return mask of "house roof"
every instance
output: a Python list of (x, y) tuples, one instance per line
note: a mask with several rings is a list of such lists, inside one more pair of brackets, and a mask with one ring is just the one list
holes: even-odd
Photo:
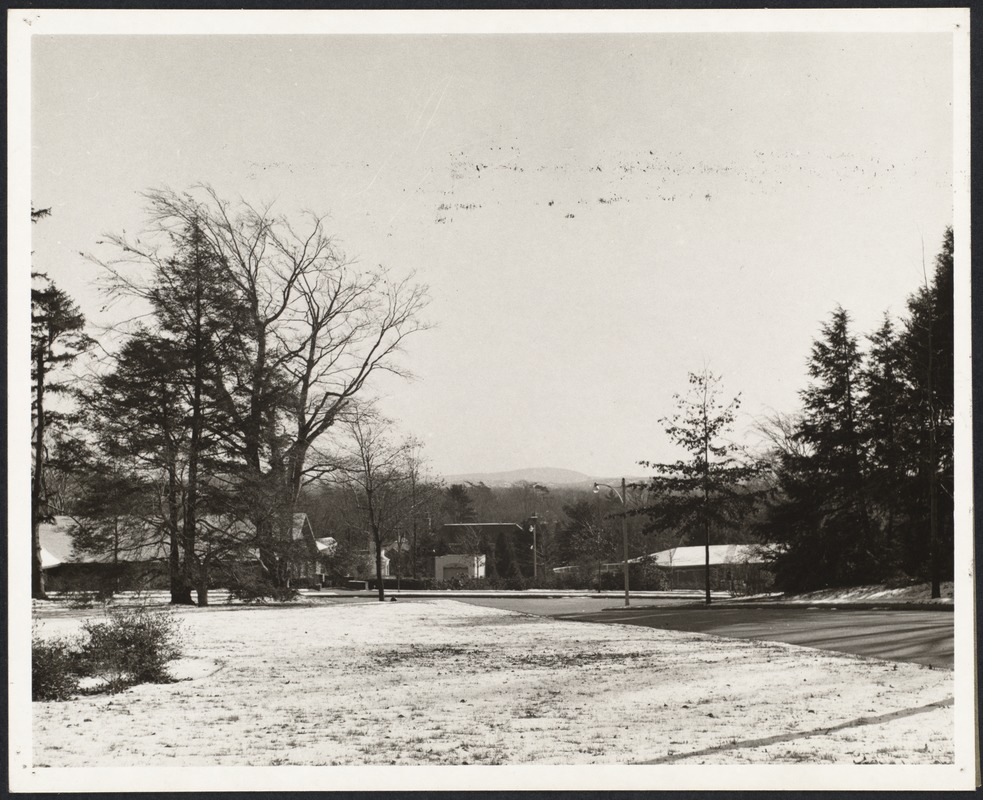
[[(42, 523), (39, 530), (42, 570), (66, 563), (111, 563), (113, 559), (110, 554), (80, 552), (75, 549), (72, 533), (80, 524), (72, 518), (65, 516), (57, 516), (52, 523)], [(120, 547), (118, 560), (122, 562), (143, 562), (163, 559), (167, 557), (167, 550), (164, 542), (154, 530), (140, 523), (136, 523), (138, 536), (128, 538)], [(129, 526), (129, 533), (134, 532), (134, 523)]]
[(313, 531), (310, 525), (307, 514), (302, 512), (293, 513), (291, 532), (292, 540), (299, 540), (303, 538), (305, 525), (310, 530), (313, 537)]
[(525, 529), (517, 523), (487, 522), (472, 522), (470, 523), (446, 523), (442, 526), (442, 530), (449, 529), (448, 532), (453, 532), (465, 529), (479, 529), (483, 532), (499, 530), (507, 532), (512, 532), (516, 530), (520, 532), (525, 532)]
[[(710, 545), (709, 561), (711, 566), (717, 565), (755, 563), (766, 563), (769, 552), (775, 545), (759, 544), (730, 544), (728, 545)], [(687, 546), (668, 549), (651, 555), (659, 566), (676, 568), (704, 566), (706, 557), (704, 546)]]
[[(68, 563), (112, 563), (111, 554), (77, 551), (71, 533), (85, 522), (66, 516), (59, 516), (51, 523), (42, 523), (39, 532), (41, 548), (42, 570)], [(156, 526), (137, 519), (124, 521), (125, 535), (120, 546), (118, 560), (122, 562), (142, 562), (166, 560), (170, 551), (165, 536)], [(223, 515), (206, 515), (198, 519), (203, 528), (220, 532), (232, 538), (224, 543), (227, 548), (231, 544), (233, 550), (237, 549), (236, 540), (240, 540), (247, 548), (250, 537), (256, 527), (250, 522)], [(313, 535), (307, 515), (303, 513), (295, 513), (292, 520), (291, 535), (292, 540), (304, 539), (305, 528)], [(248, 557), (255, 557), (259, 554), (253, 548), (240, 552)], [(209, 544), (208, 539), (200, 538), (199, 542), (205, 552)], [(332, 539), (322, 539), (315, 542), (335, 541)]]
[(314, 540), (318, 553), (323, 553), (327, 555), (330, 555), (334, 553), (337, 547), (337, 541), (332, 537), (322, 537)]

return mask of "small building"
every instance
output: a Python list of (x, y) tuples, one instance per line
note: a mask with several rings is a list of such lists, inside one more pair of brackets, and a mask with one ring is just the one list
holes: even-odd
[[(487, 522), (445, 523), (437, 533), (436, 556), (470, 556), (482, 558), (482, 573), (471, 577), (496, 577), (507, 578), (532, 576), (534, 563), (533, 550), (534, 532), (517, 523)], [(441, 581), (440, 574), (435, 561), (435, 578)], [(478, 569), (468, 567), (470, 573)]]
[(434, 564), (434, 573), (436, 581), (445, 581), (460, 578), (485, 578), (486, 555), (451, 554), (435, 557)]
[[(712, 589), (755, 593), (770, 588), (772, 581), (769, 565), (776, 546), (768, 544), (730, 544), (726, 545), (711, 545), (709, 549), (710, 579)], [(704, 546), (697, 545), (669, 549), (647, 555), (628, 559), (632, 571), (640, 565), (654, 565), (664, 577), (663, 586), (672, 589), (704, 589), (706, 580), (706, 552)], [(586, 570), (586, 574), (596, 575), (599, 582), (601, 575), (622, 574), (623, 561), (601, 563)], [(555, 567), (552, 571), (558, 575), (574, 575), (585, 572), (583, 564)]]
[(126, 530), (120, 532), (106, 552), (93, 553), (77, 550), (72, 533), (80, 523), (69, 516), (56, 516), (53, 521), (39, 525), (41, 567), (45, 574), (46, 589), (53, 592), (74, 591), (116, 591), (129, 588), (165, 588), (168, 584), (168, 544), (152, 526), (131, 520), (120, 523)]
[[(138, 519), (120, 518), (110, 523), (102, 522), (104, 546), (93, 552), (76, 547), (75, 532), (94, 522), (59, 515), (52, 523), (42, 523), (39, 532), (42, 565), (47, 588), (52, 591), (116, 591), (136, 589), (163, 589), (169, 586), (170, 537), (162, 527)], [(206, 515), (197, 520), (202, 534), (196, 541), (196, 556), (207, 569), (210, 587), (227, 586), (250, 575), (257, 576), (263, 572), (255, 540), (255, 528), (251, 522), (222, 515)], [(285, 552), (289, 560), (289, 579), (315, 582), (325, 573), (318, 542), (328, 542), (316, 539), (306, 513), (297, 513), (292, 516)], [(111, 524), (111, 536), (104, 530)]]
[[(763, 589), (771, 584), (767, 569), (776, 545), (764, 544), (730, 544), (726, 545), (709, 545), (709, 558), (711, 588), (729, 590), (755, 591)], [(668, 571), (670, 588), (704, 588), (706, 579), (706, 547), (699, 545), (673, 548), (655, 553), (649, 556), (659, 568)]]

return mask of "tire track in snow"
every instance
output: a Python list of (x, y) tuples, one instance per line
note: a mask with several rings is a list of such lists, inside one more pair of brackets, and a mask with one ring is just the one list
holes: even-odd
[(692, 757), (739, 749), (748, 749), (833, 733), (841, 730), (883, 723), (952, 706), (954, 698), (950, 697), (943, 700), (912, 708), (905, 709), (871, 717), (859, 717), (837, 725), (817, 728), (811, 730), (735, 742), (683, 753), (674, 753), (659, 758), (633, 763), (649, 765), (670, 763)]

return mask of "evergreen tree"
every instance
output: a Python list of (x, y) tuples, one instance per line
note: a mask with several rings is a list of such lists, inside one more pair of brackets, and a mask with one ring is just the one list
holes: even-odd
[(761, 491), (751, 486), (762, 470), (762, 466), (748, 457), (743, 450), (726, 439), (726, 434), (732, 429), (740, 403), (739, 395), (726, 405), (720, 401), (719, 378), (707, 370), (689, 375), (690, 389), (686, 396), (675, 395), (678, 411), (673, 417), (662, 420), (669, 439), (689, 456), (671, 463), (638, 462), (658, 473), (646, 485), (650, 495), (646, 503), (631, 513), (648, 516), (650, 530), (700, 530), (705, 550), (705, 603), (710, 604), (710, 556), (711, 530), (736, 528), (741, 525), (760, 499)]
[[(62, 410), (56, 409), (50, 402), (53, 395), (66, 395), (70, 390), (70, 381), (65, 371), (89, 345), (90, 341), (83, 331), (85, 320), (76, 303), (43, 274), (32, 273), (33, 284), (31, 292), (31, 362), (33, 443), (31, 504), (32, 510), (32, 598), (46, 599), (41, 561), (40, 523), (52, 520), (52, 507), (46, 473), (49, 462), (48, 442), (54, 434), (71, 422), (73, 416)], [(36, 212), (32, 212), (32, 220), (37, 219)]]
[(467, 489), (463, 484), (453, 484), (447, 488), (444, 501), (444, 511), (453, 523), (464, 523), (477, 521), (477, 517), (473, 502)]
[(184, 412), (185, 440), (183, 448), (183, 491), (181, 538), (183, 583), (196, 588), (198, 605), (207, 605), (208, 577), (206, 565), (200, 557), (200, 550), (211, 551), (208, 543), (198, 546), (202, 533), (207, 535), (211, 527), (199, 532), (199, 512), (211, 498), (214, 510), (228, 510), (227, 505), (205, 495), (218, 493), (218, 485), (208, 481), (208, 466), (230, 462), (216, 452), (224, 421), (215, 401), (215, 387), (234, 355), (231, 344), (236, 326), (242, 322), (240, 310), (230, 299), (221, 264), (203, 234), (198, 220), (193, 218), (174, 235), (175, 255), (160, 262), (148, 297), (155, 312), (158, 328), (157, 333), (174, 352), (173, 373), (170, 378), (179, 389)]
[(895, 325), (886, 314), (881, 325), (869, 338), (870, 344), (860, 375), (859, 416), (863, 419), (862, 446), (866, 461), (867, 482), (872, 513), (875, 517), (873, 523), (879, 528), (881, 545), (878, 554), (884, 572), (905, 569), (903, 541), (910, 527), (904, 514), (905, 496), (908, 486), (908, 472), (905, 448), (907, 412), (906, 401), (910, 391), (903, 374), (903, 358)]
[(808, 368), (811, 383), (801, 394), (804, 410), (797, 436), (805, 448), (804, 455), (785, 457), (780, 478), (783, 501), (774, 507), (765, 528), (769, 535), (787, 546), (776, 558), (776, 579), (783, 588), (807, 589), (830, 585), (843, 585), (881, 578), (885, 567), (880, 537), (872, 516), (866, 435), (859, 422), (863, 402), (862, 385), (862, 357), (846, 311), (838, 306), (822, 329), (821, 336), (814, 342)]
[[(140, 482), (149, 487), (160, 487), (154, 505), (159, 530), (163, 532), (168, 549), (171, 604), (191, 604), (192, 585), (182, 564), (182, 545), (181, 534), (184, 505), (184, 454), (187, 439), (186, 412), (179, 377), (182, 364), (182, 356), (170, 341), (163, 339), (144, 328), (138, 328), (113, 359), (112, 369), (99, 378), (94, 388), (82, 396), (97, 450), (97, 462), (127, 464), (132, 475), (142, 476)], [(112, 497), (102, 497), (109, 509)]]
[(908, 398), (910, 413), (908, 427), (911, 434), (908, 457), (917, 474), (909, 497), (913, 502), (911, 516), (919, 531), (912, 537), (913, 550), (909, 559), (925, 566), (919, 571), (931, 580), (933, 597), (941, 596), (941, 580), (952, 575), (953, 501), (954, 331), (953, 311), (954, 295), (953, 259), (954, 246), (952, 228), (946, 230), (940, 253), (936, 256), (934, 274), (924, 287), (908, 299), (909, 316), (900, 339), (905, 374), (910, 387)]

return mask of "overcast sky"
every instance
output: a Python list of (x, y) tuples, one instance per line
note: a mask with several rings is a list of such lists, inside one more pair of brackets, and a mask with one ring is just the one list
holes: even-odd
[(34, 227), (34, 264), (76, 297), (92, 321), (106, 322), (80, 251), (97, 252), (101, 233), (141, 228), (141, 191), (162, 184), (179, 190), (204, 180), (228, 197), (275, 201), (284, 214), (310, 208), (330, 214), (329, 227), (350, 257), (416, 276), (430, 286), (432, 329), (409, 340), (404, 360), (417, 380), (377, 384), (385, 410), (421, 440), (437, 473), (556, 466), (599, 475), (640, 474), (636, 461), (674, 458), (660, 425), (690, 372), (709, 366), (744, 403), (738, 439), (762, 412), (796, 410), (811, 342), (837, 303), (852, 312), (858, 334), (873, 330), (885, 310), (899, 314), (922, 278), (922, 237), (931, 260), (953, 218), (953, 51), (948, 34), (730, 34), (399, 36), (41, 36), (33, 38), (33, 202), (54, 214)]

